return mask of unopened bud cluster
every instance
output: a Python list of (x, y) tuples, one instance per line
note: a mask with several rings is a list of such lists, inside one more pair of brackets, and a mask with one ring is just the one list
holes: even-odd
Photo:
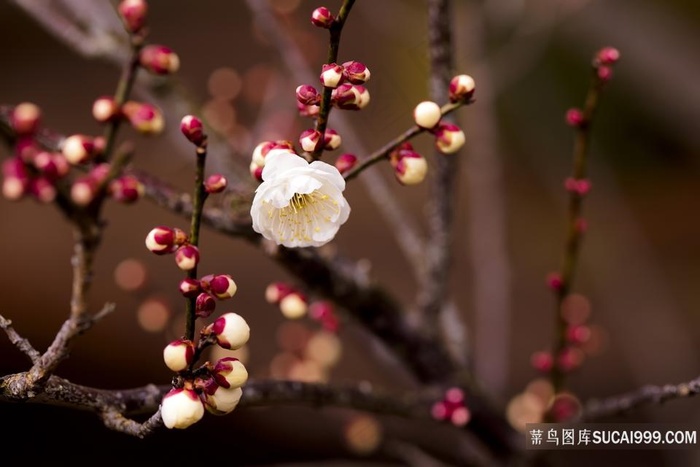
[(460, 388), (454, 387), (446, 390), (442, 398), (434, 403), (431, 409), (431, 414), (435, 420), (448, 422), (456, 426), (463, 426), (467, 424), (471, 418), (471, 414), (466, 405), (464, 392)]
[[(197, 368), (193, 368), (203, 350), (213, 344), (225, 349), (235, 350), (244, 346), (250, 338), (250, 329), (244, 318), (237, 314), (229, 312), (219, 317), (200, 331), (198, 343), (184, 338), (175, 340), (165, 347), (163, 357), (167, 367), (178, 374), (174, 388), (162, 399), (161, 414), (166, 427), (184, 429), (201, 419), (205, 411), (218, 415), (229, 413), (236, 407), (242, 394), (241, 388), (248, 379), (248, 373), (244, 365), (236, 358), (224, 357), (213, 363), (207, 362)], [(188, 236), (180, 229), (161, 226), (151, 230), (146, 237), (146, 247), (152, 252), (159, 255), (174, 253), (179, 268), (190, 272), (179, 284), (179, 292), (194, 304), (194, 318), (208, 318), (215, 310), (217, 301), (229, 300), (237, 293), (237, 286), (232, 277), (226, 274), (210, 274), (197, 279), (190, 276), (199, 261), (199, 249), (189, 242)]]
[(583, 348), (589, 341), (591, 337), (591, 329), (587, 322), (588, 316), (584, 319), (578, 319), (574, 316), (570, 316), (562, 314), (563, 319), (567, 324), (565, 335), (566, 344), (557, 355), (553, 355), (552, 352), (542, 350), (534, 352), (531, 357), (531, 365), (540, 373), (547, 374), (552, 371), (555, 367), (560, 371), (566, 373), (570, 372), (580, 367), (586, 357)]
[(164, 396), (161, 405), (161, 415), (166, 428), (184, 429), (200, 420), (206, 411), (216, 415), (224, 415), (234, 410), (242, 395), (242, 386), (247, 382), (248, 372), (242, 362), (233, 357), (224, 357), (214, 363), (206, 362), (198, 368), (193, 368), (197, 358), (203, 349), (212, 344), (216, 344), (223, 348), (235, 350), (245, 345), (249, 339), (250, 331), (248, 324), (241, 316), (235, 313), (226, 313), (201, 330), (198, 344), (186, 339), (179, 339), (172, 342), (165, 347), (163, 354), (165, 365), (180, 376), (178, 384)]
[[(369, 70), (363, 63), (356, 61), (349, 61), (342, 64), (331, 63), (323, 65), (319, 79), (322, 87), (332, 89), (331, 100), (331, 105), (343, 110), (361, 110), (370, 103), (370, 95), (364, 84), (372, 76)], [(322, 95), (313, 85), (304, 84), (297, 87), (296, 91), (297, 107), (301, 116), (314, 117), (318, 116)]]
[(46, 151), (35, 138), (40, 129), (41, 110), (33, 103), (21, 103), (13, 109), (10, 120), (13, 130), (17, 137), (14, 150), (14, 156), (4, 161), (2, 166), (3, 180), (2, 192), (7, 199), (18, 200), (27, 195), (41, 202), (52, 202), (57, 194), (57, 181), (69, 178), (72, 167), (80, 167), (79, 175), (74, 175), (68, 184), (70, 198), (77, 206), (87, 206), (95, 200), (101, 187), (104, 185), (105, 193), (121, 203), (132, 203), (143, 195), (144, 187), (136, 177), (129, 175), (118, 176), (107, 183), (107, 177), (110, 171), (110, 164), (101, 161), (104, 152), (105, 140), (101, 137), (95, 137), (83, 134), (74, 134), (62, 140), (57, 151)]

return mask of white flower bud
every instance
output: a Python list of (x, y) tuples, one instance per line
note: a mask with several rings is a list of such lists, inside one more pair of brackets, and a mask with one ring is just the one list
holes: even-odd
[(435, 132), (436, 137), (435, 142), (437, 149), (444, 154), (451, 154), (456, 152), (465, 144), (465, 136), (462, 130), (457, 125), (451, 124), (441, 124)]
[(180, 339), (172, 342), (164, 348), (163, 355), (166, 366), (173, 371), (176, 372), (182, 371), (189, 367), (192, 361), (194, 354), (194, 345), (192, 341), (184, 339)]
[(426, 159), (416, 153), (411, 153), (411, 155), (403, 156), (398, 162), (395, 169), (395, 175), (400, 183), (406, 185), (412, 185), (420, 183), (425, 179), (428, 169), (428, 167)]
[(209, 330), (215, 334), (218, 344), (223, 348), (235, 350), (243, 346), (249, 340), (250, 334), (250, 329), (246, 321), (239, 315), (235, 313), (226, 313), (220, 317), (213, 323), (209, 326)]
[(239, 402), (242, 395), (242, 390), (240, 387), (232, 388), (225, 388), (220, 385), (212, 395), (205, 393), (206, 407), (209, 412), (216, 415), (223, 415), (229, 413), (235, 409)]
[(340, 83), (343, 77), (343, 67), (334, 63), (332, 64), (324, 64), (322, 70), (320, 77), (320, 81), (324, 87), (331, 88), (336, 88)]
[(204, 414), (204, 405), (201, 400), (193, 390), (182, 388), (174, 389), (164, 396), (161, 405), (161, 417), (166, 427), (171, 429), (173, 428), (182, 429), (186, 428), (200, 420)]
[(308, 308), (306, 301), (303, 296), (296, 292), (292, 292), (281, 299), (279, 305), (281, 313), (288, 319), (299, 319), (307, 314)]
[(449, 85), (449, 99), (451, 102), (466, 101), (471, 98), (475, 90), (475, 81), (471, 76), (464, 74), (458, 75), (452, 78)]
[(212, 374), (217, 383), (224, 388), (232, 388), (241, 387), (248, 380), (248, 374), (247, 370), (241, 361), (234, 357), (225, 357), (218, 360), (216, 363)]
[(413, 113), (415, 123), (420, 127), (427, 129), (434, 128), (439, 122), (442, 116), (440, 107), (437, 103), (430, 101), (423, 101), (416, 106)]

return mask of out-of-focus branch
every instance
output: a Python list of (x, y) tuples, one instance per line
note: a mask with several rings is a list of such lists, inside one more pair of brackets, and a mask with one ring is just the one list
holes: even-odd
[[(458, 157), (454, 155), (445, 155), (437, 152), (434, 158), (435, 173), (431, 180), (431, 194), (428, 206), (428, 221), (429, 237), (426, 243), (424, 261), (425, 266), (424, 275), (417, 297), (418, 318), (424, 323), (424, 327), (433, 335), (440, 335), (438, 316), (446, 302), (449, 279), (451, 243), (451, 233), (454, 214), (455, 199), (455, 190), (458, 172)], [(450, 4), (449, 0), (429, 0), (428, 5), (428, 29), (430, 70), (430, 94), (433, 101), (444, 100), (448, 93), (453, 64)]]
[(696, 396), (700, 393), (700, 376), (690, 381), (674, 385), (670, 384), (661, 386), (647, 385), (642, 387), (637, 390), (616, 396), (602, 399), (592, 399), (585, 404), (582, 416), (582, 421), (592, 421), (606, 417), (624, 414), (637, 408), (647, 405), (659, 405), (671, 400)]

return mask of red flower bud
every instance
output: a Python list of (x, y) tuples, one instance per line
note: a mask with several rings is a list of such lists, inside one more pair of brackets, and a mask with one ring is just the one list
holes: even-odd
[(161, 45), (146, 45), (141, 51), (139, 55), (139, 61), (142, 67), (151, 73), (158, 75), (165, 75), (175, 73), (179, 68), (180, 62), (179, 58), (171, 48)]
[(194, 115), (187, 115), (182, 118), (180, 126), (181, 131), (189, 141), (197, 146), (201, 146), (205, 142), (207, 137), (204, 131), (204, 127), (202, 121)]
[(121, 17), (127, 30), (132, 33), (139, 33), (144, 27), (146, 22), (148, 6), (145, 0), (122, 0), (118, 6), (118, 10)]
[(344, 174), (351, 170), (357, 163), (357, 157), (352, 154), (347, 153), (341, 155), (337, 158), (335, 162), (335, 166), (341, 174)]
[(312, 11), (311, 20), (312, 24), (320, 28), (329, 29), (332, 25), (334, 23), (335, 19), (328, 8), (324, 7), (319, 7)]

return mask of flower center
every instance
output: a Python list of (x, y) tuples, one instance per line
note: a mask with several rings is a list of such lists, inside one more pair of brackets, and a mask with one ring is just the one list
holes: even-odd
[(337, 201), (326, 194), (315, 190), (310, 193), (295, 193), (291, 198), (288, 205), (282, 208), (275, 208), (267, 203), (268, 211), (268, 217), (272, 220), (273, 229), (277, 231), (280, 241), (290, 240), (309, 241), (314, 233), (319, 233), (332, 222), (333, 217), (339, 215), (340, 209)]

